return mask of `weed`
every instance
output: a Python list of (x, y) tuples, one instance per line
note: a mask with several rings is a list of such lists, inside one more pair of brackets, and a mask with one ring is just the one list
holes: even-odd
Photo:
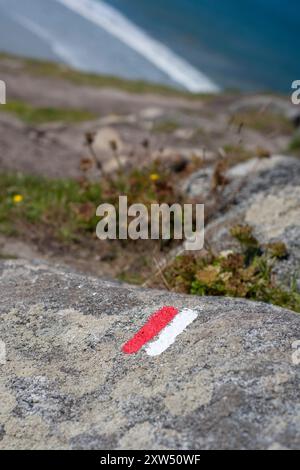
[[(43, 178), (18, 174), (0, 174), (0, 232), (7, 234), (21, 234), (25, 230), (36, 234), (44, 231), (49, 236), (62, 240), (75, 239), (81, 232), (93, 232), (96, 222), (95, 211), (101, 197), (101, 189), (99, 184), (91, 183), (83, 186), (77, 182), (69, 180), (50, 180)], [(16, 204), (16, 194), (22, 199)], [(87, 203), (89, 212), (89, 217), (87, 217)]]
[(113, 76), (82, 72), (71, 68), (65, 65), (43, 60), (19, 57), (10, 54), (0, 53), (0, 59), (8, 59), (17, 60), (23, 67), (24, 71), (32, 75), (49, 77), (63, 79), (78, 85), (84, 85), (102, 88), (113, 88), (122, 90), (127, 92), (143, 94), (146, 93), (154, 93), (161, 94), (165, 96), (177, 96), (195, 100), (195, 96), (201, 99), (208, 100), (216, 96), (204, 93), (194, 94), (184, 90), (177, 89), (167, 85), (152, 83), (142, 80), (129, 80)]
[(96, 225), (100, 221), (96, 216), (96, 209), (102, 202), (111, 203), (118, 209), (119, 195), (128, 195), (128, 204), (143, 203), (149, 210), (152, 203), (166, 203), (171, 205), (174, 200), (180, 202), (181, 198), (175, 181), (158, 161), (140, 169), (136, 168), (125, 172), (122, 168), (109, 178), (102, 178), (100, 182), (91, 182), (84, 178), (80, 182), (72, 180), (50, 180), (46, 178), (24, 175), (17, 173), (0, 173), (0, 232), (7, 234), (17, 234), (21, 235), (23, 231), (32, 232), (38, 239), (44, 231), (45, 237), (63, 241), (77, 241), (86, 235), (90, 238), (95, 236)]
[(240, 251), (216, 255), (209, 252), (203, 259), (188, 255), (179, 256), (163, 273), (171, 287), (175, 290), (196, 295), (223, 296), (239, 297), (271, 303), (300, 312), (300, 295), (295, 287), (286, 290), (280, 287), (275, 283), (272, 273), (275, 260), (284, 258), (288, 255), (286, 247), (283, 242), (278, 242), (261, 246), (252, 233), (251, 227), (239, 225), (232, 228), (231, 234), (240, 243)]
[(28, 124), (32, 124), (36, 125), (45, 123), (56, 122), (78, 122), (92, 120), (98, 116), (88, 111), (79, 109), (73, 109), (51, 108), (50, 107), (44, 108), (36, 108), (22, 101), (9, 101), (6, 105), (0, 108), (0, 112), (5, 112), (13, 114)]
[(284, 115), (267, 110), (262, 111), (258, 110), (251, 110), (249, 109), (245, 112), (240, 112), (234, 115), (232, 119), (232, 123), (240, 127), (246, 127), (257, 131), (264, 134), (268, 134), (272, 133), (289, 135), (293, 130), (293, 125), (291, 121), (286, 117)]
[(180, 127), (178, 123), (176, 121), (170, 120), (166, 120), (162, 121), (159, 121), (155, 123), (152, 130), (157, 133), (163, 133), (170, 134), (174, 132)]
[(292, 139), (289, 145), (288, 150), (289, 151), (298, 155), (300, 155), (300, 134), (296, 134)]

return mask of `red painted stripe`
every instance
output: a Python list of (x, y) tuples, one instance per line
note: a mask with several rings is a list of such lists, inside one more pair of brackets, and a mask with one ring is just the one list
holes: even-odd
[(151, 315), (146, 323), (127, 343), (123, 345), (122, 349), (125, 354), (132, 354), (138, 352), (144, 344), (148, 342), (152, 339), (174, 318), (178, 312), (177, 308), (165, 306), (163, 308)]

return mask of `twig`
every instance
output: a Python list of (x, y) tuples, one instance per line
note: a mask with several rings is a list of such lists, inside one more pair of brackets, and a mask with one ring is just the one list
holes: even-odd
[(159, 264), (159, 263), (155, 257), (153, 257), (153, 259), (158, 271), (158, 275), (160, 275), (163, 282), (166, 288), (170, 291), (172, 290)]

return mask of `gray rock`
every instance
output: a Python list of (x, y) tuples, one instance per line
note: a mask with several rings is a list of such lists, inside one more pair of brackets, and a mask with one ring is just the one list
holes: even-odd
[(165, 112), (164, 109), (156, 107), (149, 107), (142, 110), (141, 110), (139, 114), (142, 119), (146, 120), (150, 120), (150, 121), (161, 118), (163, 117)]
[(122, 151), (124, 145), (120, 135), (114, 128), (110, 127), (103, 127), (96, 133), (93, 145), (94, 151), (101, 156), (102, 153), (112, 153), (112, 144), (115, 145), (118, 151)]
[(240, 111), (246, 111), (250, 109), (255, 109), (258, 111), (263, 109), (267, 109), (268, 111), (282, 115), (291, 120), (295, 115), (297, 111), (296, 107), (292, 103), (287, 101), (280, 97), (261, 95), (257, 95), (247, 96), (235, 102), (229, 108), (232, 113)]
[(211, 192), (212, 187), (212, 183), (213, 171), (214, 173), (213, 167), (206, 167), (199, 170), (190, 176), (183, 186), (183, 191), (190, 197), (196, 197), (201, 196), (202, 200), (208, 199)]
[[(230, 184), (224, 186), (224, 191), (222, 196), (225, 201), (231, 198), (234, 193), (236, 196), (235, 200), (242, 201), (247, 198), (249, 191), (253, 194), (260, 190), (270, 189), (275, 185), (289, 184), (293, 180), (295, 185), (299, 179), (300, 163), (299, 159), (292, 157), (277, 155), (264, 159), (254, 158), (230, 168), (225, 173), (226, 178)], [(185, 192), (191, 197), (201, 196), (208, 199), (211, 195), (212, 185), (212, 179), (214, 171), (213, 167), (209, 166), (201, 169), (191, 175), (185, 183), (184, 188)]]
[(269, 159), (253, 159), (235, 166), (225, 173), (229, 183), (217, 197), (211, 192), (210, 185), (212, 174), (211, 168), (203, 169), (191, 176), (186, 186), (187, 193), (194, 197), (198, 197), (206, 203), (207, 210), (213, 212), (211, 208), (215, 208), (211, 221), (206, 226), (206, 238), (216, 251), (235, 249), (237, 245), (230, 235), (230, 228), (237, 224), (248, 224), (253, 227), (255, 235), (262, 244), (271, 242), (280, 241), (285, 242), (290, 256), (276, 264), (274, 271), (279, 281), (289, 286), (294, 279), (297, 285), (300, 281), (300, 159), (282, 156), (274, 156)]
[[(200, 298), (164, 292), (132, 288), (79, 275), (57, 267), (20, 261), (0, 262), (0, 339), (6, 344), (7, 360), (0, 368), (1, 403), (0, 412), (0, 448), (21, 449), (116, 449), (232, 449), (251, 449), (300, 448), (300, 366), (293, 361), (293, 343), (300, 339), (300, 316), (289, 311), (265, 304), (226, 298)], [(151, 313), (164, 305), (194, 308), (200, 313), (197, 319), (161, 356), (149, 357), (143, 350), (135, 355), (124, 355), (120, 347), (141, 327)]]
[(1, 423), (0, 428), (0, 441), (2, 440), (5, 434), (5, 429), (3, 425)]

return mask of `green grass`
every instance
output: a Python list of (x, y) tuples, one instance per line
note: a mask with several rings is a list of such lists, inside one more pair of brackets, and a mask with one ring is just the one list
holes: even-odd
[(61, 122), (74, 123), (96, 119), (96, 115), (88, 111), (79, 109), (65, 109), (48, 107), (42, 108), (36, 108), (22, 101), (18, 101), (10, 101), (5, 105), (0, 107), (0, 112), (6, 112), (14, 115), (26, 123), (35, 125), (54, 122)]
[(242, 124), (244, 126), (259, 132), (269, 134), (273, 133), (280, 134), (290, 134), (293, 130), (293, 124), (288, 118), (281, 114), (273, 112), (267, 110), (262, 112), (255, 110), (248, 110), (244, 112), (240, 112), (236, 113), (233, 117), (233, 122), (238, 126)]
[(292, 281), (290, 289), (285, 289), (274, 282), (272, 271), (276, 261), (284, 258), (288, 255), (286, 247), (282, 242), (278, 242), (261, 246), (253, 235), (250, 226), (237, 226), (232, 228), (231, 234), (240, 244), (240, 250), (225, 256), (221, 254), (209, 254), (204, 258), (197, 258), (191, 255), (178, 257), (172, 265), (165, 270), (164, 275), (169, 285), (175, 290), (201, 296), (224, 296), (244, 298), (269, 303), (300, 312), (300, 294)]
[[(177, 176), (172, 179), (169, 173), (163, 169), (157, 161), (143, 168), (124, 171), (99, 179), (99, 182), (90, 182), (83, 176), (80, 182), (67, 179), (50, 180), (46, 178), (15, 173), (0, 173), (0, 234), (21, 239), (25, 243), (34, 244), (41, 253), (55, 253), (62, 259), (66, 252), (74, 259), (82, 253), (91, 258), (91, 265), (95, 264), (95, 253), (103, 255), (101, 259), (105, 263), (109, 263), (116, 276), (119, 275), (128, 281), (139, 283), (148, 278), (151, 273), (153, 265), (152, 253), (159, 253), (170, 248), (169, 244), (156, 240), (140, 241), (124, 240), (102, 243), (96, 238), (96, 228), (100, 218), (95, 215), (98, 206), (103, 203), (112, 203), (116, 209), (118, 229), (118, 206), (120, 194), (128, 194), (128, 205), (135, 203), (144, 203), (148, 208), (153, 202), (172, 204), (174, 200), (180, 202), (180, 196), (176, 192), (178, 188)], [(171, 227), (171, 238), (174, 231)], [(130, 256), (130, 263), (126, 262)], [(175, 244), (180, 242), (172, 240)]]
[[(0, 173), (0, 234), (13, 235), (32, 240), (47, 247), (54, 241), (61, 247), (94, 247), (96, 226), (100, 219), (96, 215), (96, 209), (102, 202), (108, 202), (117, 207), (119, 194), (129, 194), (128, 204), (141, 201), (147, 206), (154, 202), (171, 204), (175, 200), (180, 202), (180, 198), (172, 187), (172, 180), (169, 174), (164, 174), (157, 165), (140, 170), (136, 169), (128, 174), (121, 174), (110, 180), (99, 182), (79, 182), (72, 180), (54, 180), (17, 173)], [(240, 244), (240, 250), (228, 255), (218, 254), (209, 254), (204, 258), (198, 258), (192, 255), (179, 257), (164, 272), (164, 278), (174, 291), (200, 295), (207, 295), (240, 297), (270, 303), (300, 312), (300, 295), (293, 282), (290, 289), (283, 288), (275, 283), (273, 276), (273, 268), (276, 261), (285, 258), (288, 254), (285, 245), (280, 242), (264, 245), (260, 245), (248, 225), (232, 227), (231, 234)], [(142, 257), (137, 251), (137, 245), (128, 243), (120, 243), (116, 262), (125, 255), (123, 250), (130, 250), (135, 252), (136, 259)], [(140, 276), (133, 272), (123, 272), (119, 274), (123, 280), (140, 283)], [(158, 181), (150, 179), (154, 174), (159, 176)], [(145, 250), (151, 252), (150, 241)]]
[(225, 152), (227, 157), (228, 163), (231, 166), (241, 162), (245, 162), (245, 161), (249, 160), (255, 156), (254, 152), (247, 149), (241, 145), (232, 145), (228, 144), (223, 146), (223, 148)]
[[(94, 183), (83, 185), (73, 180), (50, 180), (38, 177), (19, 174), (0, 174), (0, 232), (9, 235), (22, 235), (24, 229), (36, 233), (42, 233), (47, 236), (61, 240), (75, 240), (84, 232), (94, 232), (98, 220), (95, 215), (96, 208), (101, 201), (101, 189), (99, 184)], [(19, 194), (23, 200), (18, 203), (14, 202), (14, 197)]]
[(296, 154), (296, 155), (300, 155), (300, 135), (298, 134), (296, 134), (292, 139), (289, 145), (288, 150), (289, 151)]
[(172, 120), (161, 120), (163, 121), (158, 121), (154, 124), (153, 128), (153, 132), (159, 133), (163, 133), (170, 134), (174, 132), (178, 129), (180, 128), (180, 126), (176, 121)]
[(78, 85), (83, 85), (104, 88), (110, 88), (122, 90), (127, 92), (140, 94), (151, 93), (160, 94), (166, 96), (184, 97), (190, 99), (195, 99), (195, 97), (206, 99), (209, 98), (210, 94), (193, 94), (186, 91), (161, 84), (152, 83), (141, 80), (130, 80), (108, 75), (101, 75), (93, 73), (86, 73), (75, 70), (65, 65), (52, 62), (20, 57), (4, 53), (0, 53), (0, 59), (5, 59), (18, 60), (23, 66), (23, 70), (32, 75), (42, 76), (63, 79)]
[(9, 235), (22, 235), (22, 230), (31, 231), (43, 239), (48, 237), (59, 240), (78, 240), (83, 236), (94, 237), (99, 219), (96, 215), (96, 208), (103, 202), (113, 204), (117, 209), (120, 194), (128, 194), (128, 204), (143, 203), (148, 207), (154, 202), (171, 204), (175, 199), (179, 201), (179, 197), (176, 193), (177, 187), (177, 181), (173, 185), (169, 174), (163, 170), (157, 161), (148, 166), (140, 169), (131, 169), (128, 173), (121, 171), (113, 177), (103, 179), (98, 182), (90, 182), (84, 179), (81, 183), (70, 179), (53, 180), (41, 177), (25, 175), (18, 173), (0, 173), (0, 232)]

